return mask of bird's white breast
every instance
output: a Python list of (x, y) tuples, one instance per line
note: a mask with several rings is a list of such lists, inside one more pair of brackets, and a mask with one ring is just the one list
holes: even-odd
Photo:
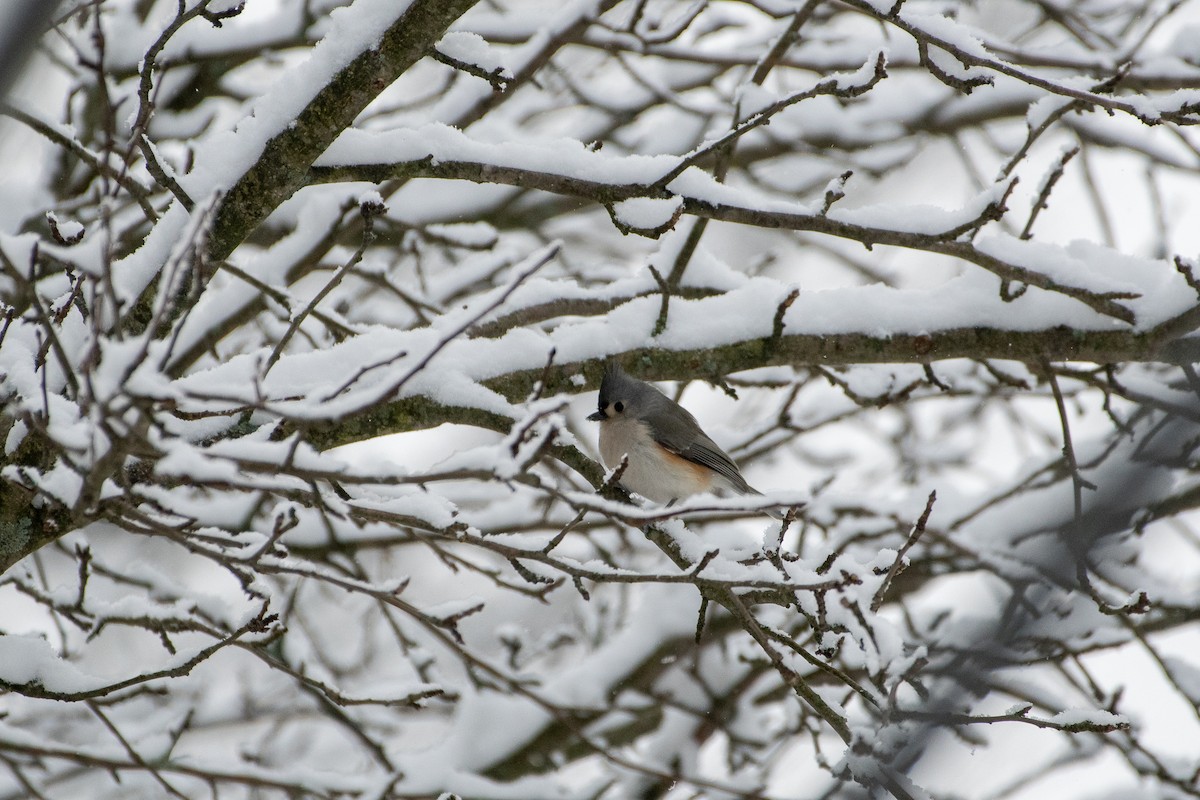
[(623, 456), (628, 455), (629, 462), (620, 482), (629, 490), (658, 503), (666, 503), (708, 490), (712, 487), (713, 472), (667, 452), (651, 438), (645, 424), (635, 419), (619, 417), (600, 422), (599, 444), (602, 460), (608, 468), (615, 469), (620, 463)]

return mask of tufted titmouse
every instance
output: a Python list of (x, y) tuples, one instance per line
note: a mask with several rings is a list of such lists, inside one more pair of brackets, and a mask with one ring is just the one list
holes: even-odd
[[(603, 463), (611, 469), (616, 467), (627, 454), (629, 460), (620, 482), (628, 489), (658, 503), (668, 503), (702, 492), (749, 494), (761, 494), (747, 483), (736, 464), (701, 428), (692, 414), (651, 385), (628, 375), (616, 364), (610, 362), (602, 381), (598, 398), (598, 410), (587, 418), (600, 423), (599, 446)], [(780, 517), (777, 511), (766, 510), (771, 516)]]

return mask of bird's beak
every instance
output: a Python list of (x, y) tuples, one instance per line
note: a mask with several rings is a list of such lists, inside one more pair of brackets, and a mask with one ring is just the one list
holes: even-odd
[(605, 415), (602, 411), (597, 410), (597, 411), (587, 416), (586, 420), (597, 422), (603, 421), (607, 419)]

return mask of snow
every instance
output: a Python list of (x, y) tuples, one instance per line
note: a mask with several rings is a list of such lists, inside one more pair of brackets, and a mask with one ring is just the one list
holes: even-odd
[(351, 129), (344, 132), (316, 162), (316, 166), (336, 166), (358, 164), (414, 162), (430, 157), (434, 164), (452, 162), (473, 162), (536, 172), (545, 172), (575, 179), (610, 185), (651, 183), (674, 166), (676, 158), (669, 156), (615, 156), (590, 150), (577, 140), (545, 138), (487, 142), (478, 141), (452, 126), (439, 123), (430, 123), (418, 127), (379, 132), (371, 132)]
[(1043, 97), (1030, 104), (1026, 113), (1026, 122), (1029, 129), (1034, 130), (1040, 128), (1052, 116), (1060, 112), (1065, 107), (1075, 101), (1069, 98), (1052, 95)]
[[(1009, 262), (1015, 263), (1064, 284), (1082, 286), (1096, 293), (1117, 292), (1138, 293), (1139, 287), (1120, 263), (1102, 256), (1104, 249), (1084, 243), (1068, 247), (1065, 253), (1061, 247), (1034, 240), (1023, 240), (1011, 235), (995, 233), (980, 236), (975, 243), (981, 252)], [(1113, 257), (1117, 254), (1108, 251)]]
[(1159, 119), (1164, 115), (1194, 109), (1200, 102), (1200, 90), (1190, 89), (1181, 89), (1168, 94), (1149, 97), (1134, 94), (1127, 100), (1137, 114), (1146, 118), (1155, 120)]
[(58, 230), (63, 237), (69, 240), (82, 236), (85, 230), (84, 226), (76, 220), (62, 220), (52, 212), (47, 213), (47, 219), (57, 226)]
[(682, 200), (678, 197), (660, 199), (647, 197), (642, 197), (619, 201), (613, 205), (613, 212), (619, 221), (629, 227), (637, 230), (650, 231), (669, 225), (677, 218), (682, 208)]
[[(695, 626), (695, 609), (679, 596), (688, 590), (674, 587), (650, 587), (641, 601), (644, 608), (654, 612), (637, 614), (632, 623), (583, 659), (559, 671), (542, 687), (533, 691), (546, 700), (573, 706), (602, 706), (608, 703), (613, 689), (664, 642), (691, 636)], [(550, 719), (543, 709), (516, 696), (483, 690), (464, 695), (457, 708), (454, 732), (448, 741), (425, 755), (435, 761), (446, 758), (460, 770), (478, 770), (492, 763), (500, 755), (510, 752), (515, 744), (527, 741), (538, 734)]]
[[(241, 270), (267, 286), (284, 290), (288, 270), (309, 251), (327, 234), (331, 219), (337, 219), (340, 199), (326, 196), (305, 198), (291, 232), (262, 251), (246, 256), (236, 252), (231, 259)], [(248, 291), (246, 283), (226, 272), (219, 272), (183, 324), (177, 342), (176, 351), (185, 352), (204, 338), (213, 328), (217, 328), (259, 299), (257, 293)]]
[(512, 75), (504, 66), (503, 57), (478, 34), (465, 31), (452, 31), (443, 36), (436, 46), (439, 51), (453, 59), (475, 66), (488, 74), (499, 70), (502, 77), (511, 79)]
[(67, 694), (86, 692), (104, 684), (100, 679), (82, 672), (55, 652), (42, 637), (30, 635), (23, 636), (0, 634), (0, 684), (4, 684), (6, 688), (35, 687), (50, 693)]
[[(185, 231), (193, 221), (188, 212), (178, 203), (173, 203), (154, 226), (141, 246), (131, 254), (119, 260), (113, 267), (113, 274), (119, 276), (117, 288), (123, 301), (131, 304), (154, 278), (173, 252), (185, 239)], [(101, 265), (98, 261), (95, 265), (89, 265), (94, 276), (99, 277), (103, 274)], [(192, 194), (198, 202), (206, 197), (202, 194)]]
[(1068, 709), (1055, 714), (1050, 718), (1051, 722), (1068, 727), (1091, 726), (1129, 726), (1129, 721), (1125, 716), (1106, 711), (1102, 709)]
[(435, 236), (446, 239), (462, 246), (482, 249), (492, 247), (497, 243), (499, 235), (496, 229), (491, 225), (485, 222), (473, 222), (453, 224), (434, 224), (426, 227), (426, 232)]
[(999, 201), (1005, 186), (997, 184), (979, 193), (963, 206), (956, 209), (947, 209), (925, 205), (899, 206), (895, 204), (862, 206), (855, 208), (846, 208), (835, 205), (827, 215), (832, 220), (857, 225), (918, 234), (935, 235), (951, 230), (979, 217), (989, 204)]
[(192, 198), (201, 198), (232, 186), (257, 160), (268, 142), (291, 125), (319, 91), (340, 71), (362, 52), (375, 47), (384, 34), (406, 11), (411, 3), (407, 0), (357, 0), (351, 6), (333, 9), (328, 15), (329, 27), (322, 39), (314, 46), (305, 60), (278, 80), (275, 85), (253, 102), (236, 129), (208, 137), (197, 147), (195, 158), (198, 167), (189, 175), (181, 176), (180, 183)]
[(915, 13), (902, 9), (901, 18), (907, 23), (942, 42), (978, 59), (990, 60), (994, 58), (980, 39), (969, 27), (949, 17), (938, 14)]

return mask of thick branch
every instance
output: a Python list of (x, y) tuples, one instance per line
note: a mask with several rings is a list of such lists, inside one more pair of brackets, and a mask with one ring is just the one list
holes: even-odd
[[(822, 233), (860, 242), (868, 246), (887, 245), (951, 256), (978, 265), (1004, 280), (1019, 282), (1072, 297), (1100, 313), (1128, 322), (1134, 322), (1133, 313), (1114, 297), (1080, 287), (1063, 284), (1043, 274), (981, 251), (971, 243), (957, 240), (962, 231), (957, 229), (931, 234), (874, 227), (838, 220), (823, 214), (773, 210), (728, 202), (718, 202), (650, 185), (606, 183), (602, 180), (492, 163), (446, 160), (430, 156), (416, 161), (314, 167), (309, 171), (308, 182), (369, 181), (379, 183), (392, 179), (427, 178), (458, 179), (481, 183), (494, 183), (588, 198), (605, 205), (636, 197), (679, 197), (684, 212), (699, 217), (760, 227)], [(979, 224), (996, 217), (997, 212), (990, 210), (978, 220)]]
[[(617, 357), (631, 368), (640, 364), (653, 364), (655, 380), (693, 379), (697, 377), (718, 377), (750, 368), (785, 365), (872, 363), (920, 363), (957, 358), (1017, 360), (1033, 364), (1045, 360), (1098, 362), (1172, 360), (1176, 354), (1171, 346), (1159, 347), (1155, 335), (1123, 331), (1082, 331), (1061, 327), (1043, 331), (1013, 331), (984, 328), (955, 329), (928, 334), (883, 336), (857, 333), (836, 335), (796, 334), (775, 338), (768, 347), (759, 339), (697, 350), (669, 350), (650, 348), (628, 351)], [(315, 448), (322, 450), (391, 433), (426, 428), (449, 421), (508, 432), (512, 421), (478, 409), (445, 407), (421, 396), (410, 396), (349, 418), (315, 425), (306, 430), (306, 438)], [(535, 382), (544, 380), (544, 394), (571, 393), (598, 388), (605, 364), (598, 360), (581, 363), (564, 362), (517, 372), (482, 382), (490, 388), (514, 400), (528, 396)], [(586, 386), (572, 381), (578, 374), (586, 377)], [(279, 435), (291, 432), (285, 425)]]
[(308, 167), (377, 95), (426, 54), (452, 23), (474, 4), (476, 0), (415, 0), (387, 30), (377, 47), (360, 54), (323, 87), (292, 124), (269, 141), (255, 165), (230, 189), (217, 215), (210, 245), (210, 258), (222, 260), (282, 202), (304, 184)]

